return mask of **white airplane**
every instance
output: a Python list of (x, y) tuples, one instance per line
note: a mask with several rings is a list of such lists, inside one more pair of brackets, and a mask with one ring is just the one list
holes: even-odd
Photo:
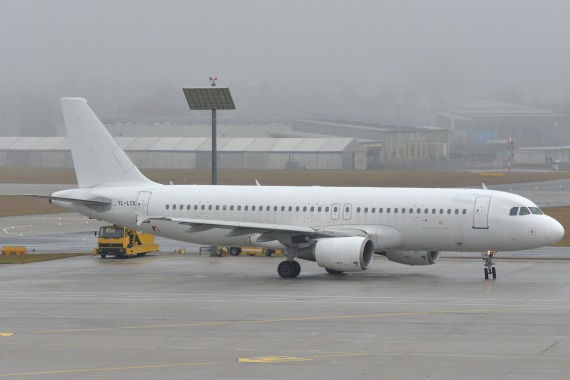
[(564, 230), (560, 223), (545, 214), (531, 200), (509, 193), (480, 189), (291, 187), (252, 186), (166, 185), (153, 182), (143, 175), (111, 136), (83, 98), (62, 98), (61, 102), (79, 188), (54, 192), (49, 198), (53, 203), (86, 216), (173, 239), (207, 245), (242, 246), (257, 246), (285, 250), (287, 259), (279, 264), (277, 272), (282, 278), (297, 277), (302, 269), (295, 258), (313, 261), (331, 273), (363, 271), (371, 267), (374, 254), (385, 256), (388, 260), (409, 265), (428, 265), (437, 263), (440, 251), (482, 252), (485, 278), (496, 277), (493, 256), (497, 250), (511, 251), (537, 248), (556, 243), (564, 236)]

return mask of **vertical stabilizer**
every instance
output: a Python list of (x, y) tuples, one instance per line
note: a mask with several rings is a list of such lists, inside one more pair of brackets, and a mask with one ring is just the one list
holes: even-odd
[(133, 185), (144, 185), (155, 184), (142, 174), (120, 147), (91, 109), (84, 98), (61, 98), (61, 104), (78, 183), (80, 188), (102, 186)]

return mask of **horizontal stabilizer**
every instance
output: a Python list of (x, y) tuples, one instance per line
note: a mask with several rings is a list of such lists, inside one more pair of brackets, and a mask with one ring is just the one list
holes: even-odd
[(31, 197), (48, 199), (50, 200), (63, 201), (88, 205), (107, 205), (112, 203), (110, 199), (100, 197), (91, 199), (81, 199), (65, 197), (60, 197), (48, 195), (23, 194), (22, 194), (18, 195), (21, 196)]

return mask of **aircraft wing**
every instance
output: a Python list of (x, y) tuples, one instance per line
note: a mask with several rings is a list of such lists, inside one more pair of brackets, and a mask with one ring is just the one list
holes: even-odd
[(249, 235), (258, 233), (262, 235), (262, 239), (266, 241), (279, 240), (278, 235), (282, 236), (285, 234), (290, 236), (301, 235), (311, 236), (311, 238), (334, 237), (361, 236), (367, 236), (366, 232), (355, 228), (327, 227), (309, 227), (294, 225), (233, 221), (221, 220), (199, 219), (180, 218), (164, 217), (141, 217), (140, 214), (136, 224), (147, 223), (153, 221), (164, 221), (188, 226), (187, 233), (201, 232), (216, 228), (229, 230), (225, 237)]

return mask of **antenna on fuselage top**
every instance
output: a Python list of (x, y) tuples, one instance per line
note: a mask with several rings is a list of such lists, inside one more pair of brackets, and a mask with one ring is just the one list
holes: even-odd
[(482, 185), (483, 190), (488, 190), (485, 184), (483, 182)]

